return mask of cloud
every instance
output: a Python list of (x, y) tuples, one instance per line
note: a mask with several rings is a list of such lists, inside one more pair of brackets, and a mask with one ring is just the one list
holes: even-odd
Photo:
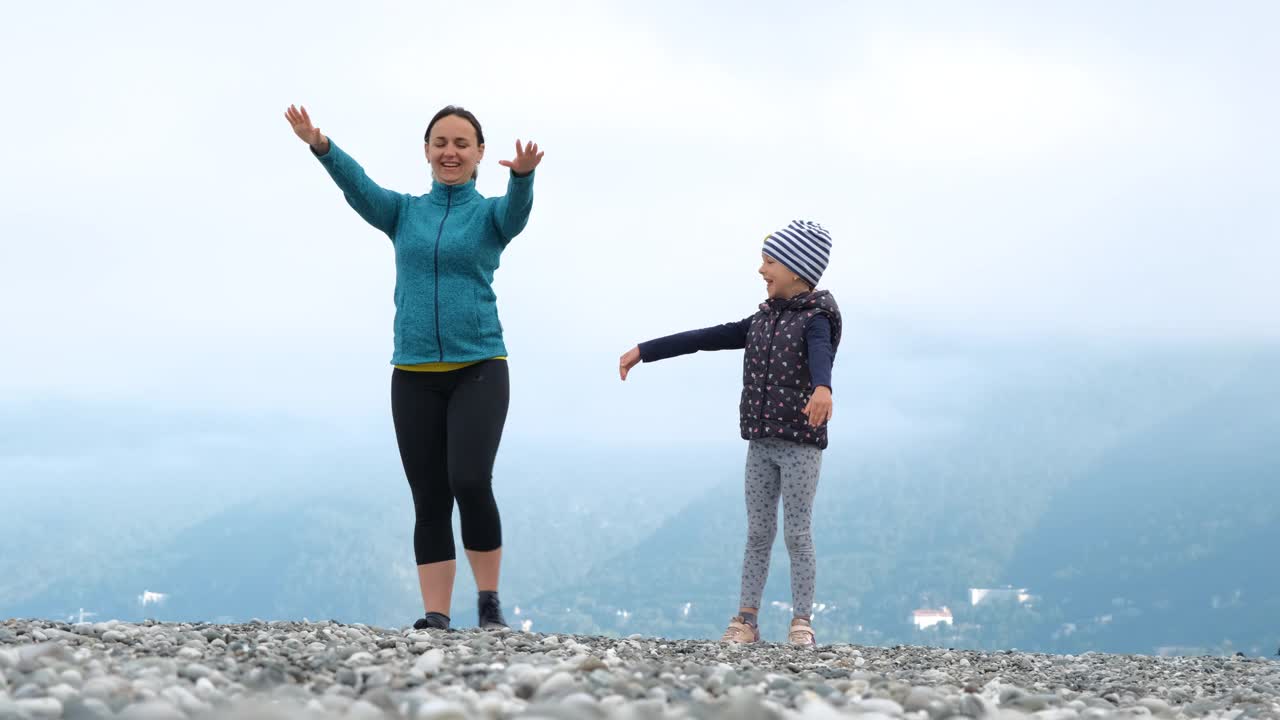
[[(307, 11), (233, 3), (198, 10), (156, 3), (109, 11), (84, 3), (66, 17), (33, 6), (0, 53), (31, 70), (16, 76), (13, 105), (37, 110), (6, 116), (10, 173), (0, 180), (0, 324), (9, 343), (0, 384), (116, 396), (173, 394), (176, 386), (226, 402), (339, 408), (384, 389), (393, 284), (390, 244), (358, 219), (279, 117), (285, 103), (307, 102), (320, 123), (386, 187), (420, 193), (427, 181), (419, 140), (427, 119), (444, 103), (464, 103), (480, 114), (491, 142), (480, 190), (503, 192), (496, 162), (516, 137), (538, 139), (548, 151), (529, 228), (506, 253), (496, 282), (509, 341), (532, 375), (595, 373), (639, 338), (744, 317), (759, 299), (758, 244), (763, 233), (795, 217), (813, 217), (836, 233), (837, 246), (825, 281), (849, 313), (991, 334), (1153, 335), (1187, 337), (1280, 335), (1272, 308), (1280, 304), (1269, 270), (1280, 262), (1273, 194), (1275, 94), (1263, 92), (1274, 45), (1238, 43), (1242, 20), (1200, 38), (1193, 17), (1160, 16), (1161, 33), (1147, 33), (1144, 12), (1117, 21), (1107, 42), (1068, 26), (1094, 27), (1089, 11), (1027, 10), (988, 17), (949, 11), (923, 18), (904, 11), (803, 10), (786, 17), (747, 6), (732, 15), (675, 6), (496, 3), (461, 6), (375, 2), (359, 12), (324, 2)], [(718, 375), (728, 363), (698, 361)]]
[(774, 101), (758, 77), (748, 77), (703, 48), (675, 45), (664, 34), (660, 17), (624, 12), (617, 5), (570, 3), (511, 4), (485, 24), (482, 35), (445, 35), (428, 44), (401, 41), (382, 44), (370, 66), (381, 69), (369, 77), (386, 101), (415, 106), (427, 95), (437, 105), (459, 101), (485, 108), (492, 116), (514, 116), (543, 129), (618, 136), (640, 133), (649, 138), (675, 135), (722, 142), (747, 140), (760, 135), (765, 119), (762, 113)]
[(826, 101), (831, 135), (848, 151), (878, 163), (888, 162), (915, 168), (938, 168), (954, 164), (1035, 162), (1039, 155), (1102, 130), (1115, 108), (1104, 84), (1101, 69), (1063, 58), (1056, 58), (1003, 48), (993, 40), (934, 33), (917, 35), (896, 33), (873, 36), (841, 72), (835, 74)]

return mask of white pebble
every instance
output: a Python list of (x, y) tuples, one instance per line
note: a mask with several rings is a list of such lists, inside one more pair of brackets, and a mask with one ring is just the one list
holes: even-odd
[(375, 658), (371, 653), (363, 651), (355, 653), (348, 658), (346, 662), (347, 666), (366, 666), (374, 664)]
[[(802, 709), (801, 716), (804, 720), (839, 720), (844, 716), (829, 704), (820, 699), (812, 699), (805, 703)], [(857, 716), (863, 720), (868, 718), (867, 714)]]
[(124, 691), (127, 687), (127, 683), (121, 679), (113, 676), (99, 676), (91, 678), (85, 682), (82, 688), (83, 695), (104, 700), (109, 699), (113, 694)]
[(214, 684), (206, 677), (200, 677), (195, 684), (195, 692), (198, 697), (207, 702), (210, 702), (217, 697), (218, 692)]
[(181, 686), (172, 686), (163, 690), (160, 694), (164, 699), (188, 714), (195, 714), (208, 711), (210, 709), (208, 705), (196, 697), (192, 692)]
[(558, 672), (553, 674), (543, 682), (534, 695), (535, 700), (552, 699), (563, 694), (570, 692), (575, 686), (575, 682), (573, 676), (565, 672)]
[(385, 716), (383, 712), (378, 706), (363, 700), (357, 700), (351, 704), (346, 713), (346, 716), (358, 720), (384, 720)]
[(354, 703), (353, 699), (339, 694), (327, 693), (319, 698), (320, 702), (327, 711), (338, 713), (343, 713)]
[(415, 671), (429, 675), (434, 675), (439, 672), (445, 659), (445, 654), (443, 650), (436, 648), (423, 653), (414, 663), (413, 668)]
[(59, 683), (47, 689), (48, 696), (55, 698), (64, 704), (71, 699), (80, 695), (79, 691), (67, 684), (63, 683)]
[(880, 713), (887, 716), (896, 717), (902, 716), (904, 711), (900, 704), (892, 700), (881, 698), (870, 698), (856, 703), (852, 703), (851, 707), (860, 712), (864, 713), (863, 720), (871, 720), (865, 713)]
[(467, 713), (465, 708), (454, 702), (436, 699), (428, 701), (419, 706), (415, 715), (418, 720), (467, 720)]

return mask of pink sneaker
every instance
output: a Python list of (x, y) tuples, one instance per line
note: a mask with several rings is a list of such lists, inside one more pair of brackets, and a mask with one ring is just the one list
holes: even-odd
[(788, 642), (792, 645), (812, 647), (816, 647), (816, 637), (809, 620), (802, 618), (793, 618), (788, 636)]
[(758, 627), (748, 623), (740, 616), (735, 616), (731, 621), (721, 640), (722, 642), (734, 644), (742, 644), (758, 642), (760, 638)]

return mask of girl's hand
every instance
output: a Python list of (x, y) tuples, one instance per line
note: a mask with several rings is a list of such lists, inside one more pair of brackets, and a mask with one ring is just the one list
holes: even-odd
[(823, 386), (819, 386), (813, 392), (809, 401), (802, 412), (808, 418), (810, 426), (819, 427), (831, 418), (833, 405), (830, 388)]
[(285, 117), (290, 123), (295, 134), (319, 153), (324, 154), (328, 149), (328, 139), (320, 132), (319, 128), (314, 127), (305, 107), (299, 108), (291, 105), (285, 113)]
[(636, 346), (622, 355), (619, 361), (619, 369), (621, 380), (625, 381), (627, 377), (629, 370), (639, 363), (641, 360), (639, 348)]
[(516, 140), (516, 157), (512, 161), (500, 160), (499, 164), (509, 168), (518, 175), (526, 175), (532, 172), (540, 162), (544, 154), (538, 151), (537, 143), (527, 142), (522, 149), (520, 141)]

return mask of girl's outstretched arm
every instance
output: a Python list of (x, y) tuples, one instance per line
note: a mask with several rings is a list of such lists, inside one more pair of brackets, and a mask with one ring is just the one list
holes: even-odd
[(751, 317), (739, 321), (675, 334), (641, 343), (622, 355), (619, 364), (620, 377), (624, 382), (630, 369), (640, 362), (651, 362), (700, 351), (707, 351), (741, 349), (745, 347), (747, 334), (751, 321)]

